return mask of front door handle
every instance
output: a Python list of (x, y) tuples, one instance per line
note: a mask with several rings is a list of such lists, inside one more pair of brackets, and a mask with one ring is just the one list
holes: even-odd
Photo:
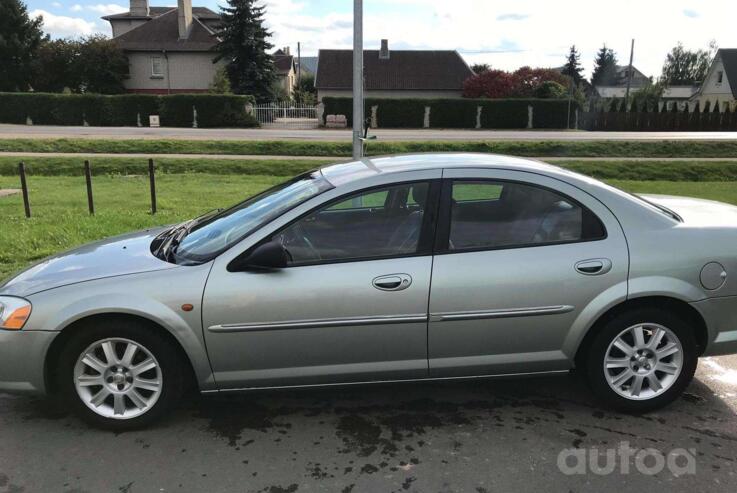
[(401, 291), (410, 287), (412, 283), (412, 277), (407, 274), (392, 274), (375, 278), (372, 283), (375, 288), (384, 291)]
[(591, 260), (586, 260), (576, 263), (575, 270), (581, 274), (589, 276), (603, 275), (611, 271), (612, 267), (612, 262), (608, 259), (589, 259)]

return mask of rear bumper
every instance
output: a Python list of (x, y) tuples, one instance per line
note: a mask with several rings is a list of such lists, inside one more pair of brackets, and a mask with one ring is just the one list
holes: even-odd
[(0, 330), (0, 392), (20, 394), (46, 394), (46, 388), (44, 374), (45, 358), (52, 340), (59, 334), (56, 332), (26, 331), (10, 331)]
[(737, 297), (733, 297), (713, 298), (690, 304), (700, 312), (706, 323), (708, 331), (707, 345), (703, 356), (716, 356), (730, 354), (737, 354)]

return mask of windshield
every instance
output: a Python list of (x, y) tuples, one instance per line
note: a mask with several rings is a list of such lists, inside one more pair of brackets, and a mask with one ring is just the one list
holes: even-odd
[(282, 214), (333, 187), (318, 170), (297, 177), (251, 198), (196, 225), (178, 242), (174, 256), (177, 264), (196, 263), (206, 261), (224, 251), (254, 231)]

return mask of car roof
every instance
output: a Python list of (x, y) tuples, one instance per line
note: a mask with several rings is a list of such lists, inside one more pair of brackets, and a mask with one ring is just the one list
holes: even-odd
[(337, 187), (353, 182), (386, 173), (396, 173), (446, 168), (490, 168), (534, 172), (548, 175), (567, 176), (573, 175), (564, 169), (535, 160), (492, 154), (468, 153), (428, 153), (370, 158), (366, 158), (360, 161), (329, 165), (321, 169), (325, 178)]

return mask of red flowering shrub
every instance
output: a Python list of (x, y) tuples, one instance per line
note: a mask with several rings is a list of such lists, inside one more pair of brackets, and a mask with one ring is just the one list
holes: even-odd
[(568, 88), (569, 78), (554, 69), (523, 67), (512, 73), (500, 70), (492, 70), (473, 76), (465, 81), (463, 95), (468, 98), (489, 98), (493, 99), (508, 98), (526, 98), (535, 97), (543, 83), (551, 81)]
[(465, 81), (463, 95), (468, 98), (506, 98), (512, 96), (515, 85), (512, 75), (510, 73), (500, 70), (490, 70), (471, 77)]

